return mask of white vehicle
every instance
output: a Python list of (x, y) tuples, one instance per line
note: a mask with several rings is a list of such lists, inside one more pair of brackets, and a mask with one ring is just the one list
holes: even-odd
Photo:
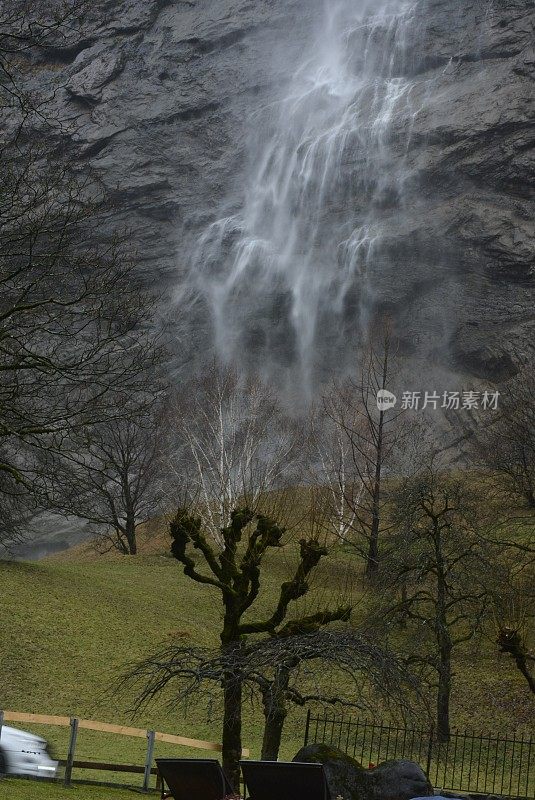
[(59, 762), (52, 760), (49, 754), (47, 743), (43, 738), (28, 732), (3, 725), (0, 732), (0, 777), (6, 774), (14, 774), (30, 776), (56, 777)]

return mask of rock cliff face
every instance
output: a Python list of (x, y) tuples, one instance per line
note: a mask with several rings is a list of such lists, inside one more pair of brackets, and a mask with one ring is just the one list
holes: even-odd
[[(524, 351), (533, 331), (532, 277), (535, 258), (534, 148), (535, 144), (535, 3), (531, 0), (418, 0), (414, 5), (404, 70), (414, 76), (410, 107), (419, 111), (393, 120), (387, 139), (392, 154), (405, 157), (409, 174), (399, 226), (393, 209), (386, 248), (390, 253), (373, 288), (377, 308), (394, 316), (408, 353), (425, 339), (430, 357), (455, 371), (482, 378), (505, 379), (514, 371), (511, 356)], [(323, 4), (315, 0), (96, 0), (86, 21), (68, 43), (41, 52), (32, 81), (42, 88), (57, 87), (54, 113), (62, 128), (41, 133), (55, 138), (60, 153), (78, 170), (93, 169), (114, 204), (96, 235), (105, 236), (116, 226), (129, 228), (140, 266), (151, 284), (178, 293), (191, 262), (192, 243), (205, 226), (238, 202), (247, 159), (247, 142), (255, 110), (280, 97), (310, 40)], [(196, 316), (194, 346), (210, 344), (210, 326), (199, 303), (186, 313)], [(348, 176), (360, 168), (348, 157)]]

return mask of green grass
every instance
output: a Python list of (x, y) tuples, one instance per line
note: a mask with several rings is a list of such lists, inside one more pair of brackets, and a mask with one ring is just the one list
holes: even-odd
[[(221, 741), (219, 712), (194, 701), (187, 710), (158, 704), (134, 718), (127, 712), (133, 701), (132, 693), (111, 696), (109, 689), (126, 664), (150, 653), (157, 645), (179, 635), (194, 643), (217, 643), (220, 620), (217, 592), (186, 580), (178, 563), (168, 557), (155, 555), (115, 559), (52, 559), (32, 564), (0, 562), (1, 601), (4, 612), (0, 635), (1, 708), (25, 712), (67, 715), (157, 730), (210, 741)], [(76, 758), (121, 763), (144, 764), (146, 741), (80, 730)], [(269, 608), (276, 588), (290, 573), (294, 563), (293, 550), (273, 561), (259, 604)], [(260, 708), (248, 709), (243, 744), (258, 756), (262, 726)], [(68, 729), (20, 724), (44, 735), (50, 741), (57, 757), (64, 758), (68, 747)], [(298, 710), (288, 722), (287, 750), (292, 756), (302, 743), (304, 711)], [(157, 743), (155, 755), (212, 755), (206, 752)], [(336, 564), (324, 577), (326, 584), (343, 568)], [(82, 777), (109, 779), (109, 774), (93, 773)], [(333, 591), (326, 585), (321, 596), (327, 600)], [(134, 775), (131, 781), (140, 786), (141, 776)], [(126, 776), (116, 775), (111, 779), (124, 782)]]
[(103, 787), (75, 786), (65, 788), (57, 784), (19, 779), (5, 779), (0, 782), (0, 800), (40, 800), (133, 800), (136, 796), (131, 790), (123, 789), (111, 789)]
[[(178, 635), (195, 644), (217, 643), (221, 614), (217, 591), (188, 580), (177, 562), (161, 553), (118, 558), (89, 556), (79, 549), (67, 555), (33, 563), (0, 562), (0, 600), (3, 612), (0, 628), (0, 708), (27, 712), (66, 715), (146, 728), (218, 742), (221, 738), (219, 709), (193, 699), (188, 708), (158, 703), (133, 718), (128, 711), (133, 701), (132, 692), (110, 694), (110, 687), (127, 663), (143, 658), (160, 644)], [(528, 732), (532, 727), (535, 702), (513, 664), (497, 653), (491, 637), (465, 646), (456, 659), (452, 714), (453, 727), (481, 730)], [(76, 758), (143, 765), (146, 745), (145, 740), (81, 731), (79, 735)], [(292, 547), (269, 557), (267, 579), (263, 584), (260, 607), (271, 607), (279, 584), (290, 575), (296, 554)], [(338, 598), (340, 585), (344, 587), (352, 557), (342, 552), (317, 574), (321, 604)], [(81, 791), (40, 785), (24, 795), (26, 782), (10, 781), (0, 784), (0, 798), (81, 798)], [(288, 718), (281, 757), (293, 757), (303, 742), (305, 710), (295, 708)], [(262, 709), (247, 707), (242, 742), (258, 758), (262, 731)], [(59, 758), (66, 758), (68, 729), (20, 724), (46, 736)], [(83, 796), (93, 800), (132, 797), (132, 792), (83, 789)], [(74, 773), (79, 776), (141, 785), (141, 776)], [(155, 755), (211, 755), (206, 753), (158, 743)], [(358, 581), (353, 587), (355, 597), (363, 597)]]

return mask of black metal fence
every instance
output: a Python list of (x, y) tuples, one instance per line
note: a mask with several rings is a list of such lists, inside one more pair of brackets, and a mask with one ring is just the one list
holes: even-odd
[(433, 786), (443, 790), (498, 795), (523, 798), (535, 798), (535, 740), (511, 736), (483, 735), (454, 731), (447, 742), (438, 742), (433, 728), (410, 728), (370, 722), (365, 720), (328, 716), (314, 716), (309, 710), (306, 721), (305, 744), (324, 743), (331, 745), (354, 757), (365, 767), (391, 759), (406, 759), (419, 763), (426, 772)]

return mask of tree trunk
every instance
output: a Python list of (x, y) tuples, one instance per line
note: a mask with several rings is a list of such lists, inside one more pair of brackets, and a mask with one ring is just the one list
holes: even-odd
[(514, 659), (519, 670), (526, 680), (530, 689), (533, 694), (535, 694), (535, 675), (531, 674), (531, 673), (527, 665), (526, 657), (519, 656)]
[(137, 547), (136, 530), (135, 519), (133, 513), (127, 513), (127, 516), (125, 532), (128, 544), (128, 551), (130, 555), (137, 555)]
[(264, 716), (265, 720), (261, 756), (261, 760), (272, 761), (277, 761), (279, 753), (284, 725), (287, 716), (286, 693), (289, 684), (290, 670), (285, 667), (278, 669), (274, 681), (263, 694)]
[(241, 729), (242, 703), (242, 682), (233, 675), (225, 677), (223, 681), (223, 703), (224, 707), (223, 720), (222, 753), (223, 769), (234, 791), (238, 793), (240, 788), (240, 771), (239, 762), (242, 752)]
[(268, 761), (277, 761), (279, 753), (284, 725), (288, 711), (285, 710), (278, 713), (273, 713), (269, 716), (265, 716), (265, 722), (262, 745), (261, 760)]
[(379, 541), (380, 519), (380, 504), (381, 482), (383, 451), (383, 440), (384, 412), (381, 410), (379, 419), (374, 481), (372, 493), (372, 519), (366, 569), (366, 576), (369, 578), (377, 573), (379, 565)]
[(437, 699), (437, 738), (439, 742), (445, 742), (449, 741), (450, 735), (450, 714), (451, 676), (451, 648), (441, 649), (440, 658), (439, 679)]
[(437, 715), (437, 738), (439, 742), (448, 742), (450, 737), (450, 701), (452, 677), (451, 656), (453, 647), (447, 617), (447, 585), (443, 552), (442, 535), (439, 518), (433, 516), (434, 538), (437, 578), (437, 593), (435, 627), (435, 633), (438, 647), (439, 663), (438, 672)]
[(122, 479), (122, 485), (126, 514), (125, 533), (127, 541), (128, 551), (130, 555), (137, 555), (136, 524), (136, 520), (135, 505), (130, 486), (128, 473), (126, 470)]

